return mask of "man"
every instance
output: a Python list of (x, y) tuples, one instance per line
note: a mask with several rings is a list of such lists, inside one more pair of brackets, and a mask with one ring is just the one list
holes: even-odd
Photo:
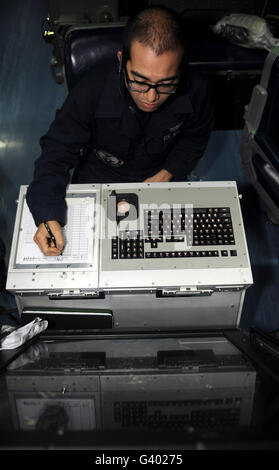
[[(164, 7), (152, 7), (144, 10), (128, 21), (124, 34), (123, 51), (118, 51), (116, 63), (92, 70), (69, 94), (61, 110), (57, 112), (55, 120), (48, 132), (41, 140), (42, 153), (35, 165), (34, 180), (28, 189), (27, 202), (38, 227), (34, 240), (45, 255), (59, 255), (63, 249), (64, 243), (61, 227), (65, 224), (66, 211), (65, 191), (70, 179), (69, 172), (74, 167), (73, 183), (159, 182), (184, 181), (204, 152), (214, 123), (212, 107), (205, 79), (186, 66), (184, 33), (181, 20), (177, 14)], [(56, 246), (48, 244), (48, 234), (43, 221), (48, 224), (56, 240)]]

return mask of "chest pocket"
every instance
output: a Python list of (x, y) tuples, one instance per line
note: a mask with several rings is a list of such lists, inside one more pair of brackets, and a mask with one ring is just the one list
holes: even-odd
[(172, 127), (166, 132), (164, 134), (162, 138), (163, 139), (163, 143), (166, 144), (171, 141), (177, 136), (180, 134), (181, 130), (182, 127), (184, 123), (182, 122)]
[(147, 148), (149, 155), (154, 162), (158, 162), (164, 160), (167, 156), (172, 147), (175, 143), (176, 140), (179, 136), (182, 130), (184, 122), (181, 122), (169, 128), (163, 130), (152, 138), (150, 140), (148, 143)]
[(91, 148), (102, 149), (107, 152), (117, 156), (119, 158), (127, 158), (129, 151), (130, 143), (130, 139), (123, 134), (121, 127), (121, 121), (117, 118), (99, 118), (94, 121), (93, 126), (93, 136), (91, 144)]

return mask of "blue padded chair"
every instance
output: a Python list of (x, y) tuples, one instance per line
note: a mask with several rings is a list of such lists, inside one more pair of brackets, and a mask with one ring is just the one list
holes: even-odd
[(64, 73), (66, 86), (69, 91), (78, 83), (79, 79), (97, 64), (109, 61), (116, 57), (116, 52), (122, 49), (122, 39), (124, 24), (118, 23), (109, 23), (104, 26), (98, 24), (87, 26), (74, 27), (70, 29), (65, 36), (64, 55)]

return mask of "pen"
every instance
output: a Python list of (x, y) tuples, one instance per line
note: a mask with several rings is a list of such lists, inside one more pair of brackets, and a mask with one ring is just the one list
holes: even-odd
[(49, 247), (51, 243), (52, 240), (56, 249), (56, 241), (54, 236), (47, 222), (45, 221), (43, 222), (46, 229), (49, 235), (48, 242)]

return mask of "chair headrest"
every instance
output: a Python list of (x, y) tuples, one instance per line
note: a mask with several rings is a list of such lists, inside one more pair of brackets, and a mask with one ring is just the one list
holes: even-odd
[(116, 56), (117, 51), (122, 49), (122, 39), (124, 24), (109, 24), (105, 26), (95, 25), (76, 27), (69, 30), (65, 36), (64, 59), (65, 77), (68, 90), (72, 89), (79, 81), (81, 77), (96, 65), (109, 60)]

